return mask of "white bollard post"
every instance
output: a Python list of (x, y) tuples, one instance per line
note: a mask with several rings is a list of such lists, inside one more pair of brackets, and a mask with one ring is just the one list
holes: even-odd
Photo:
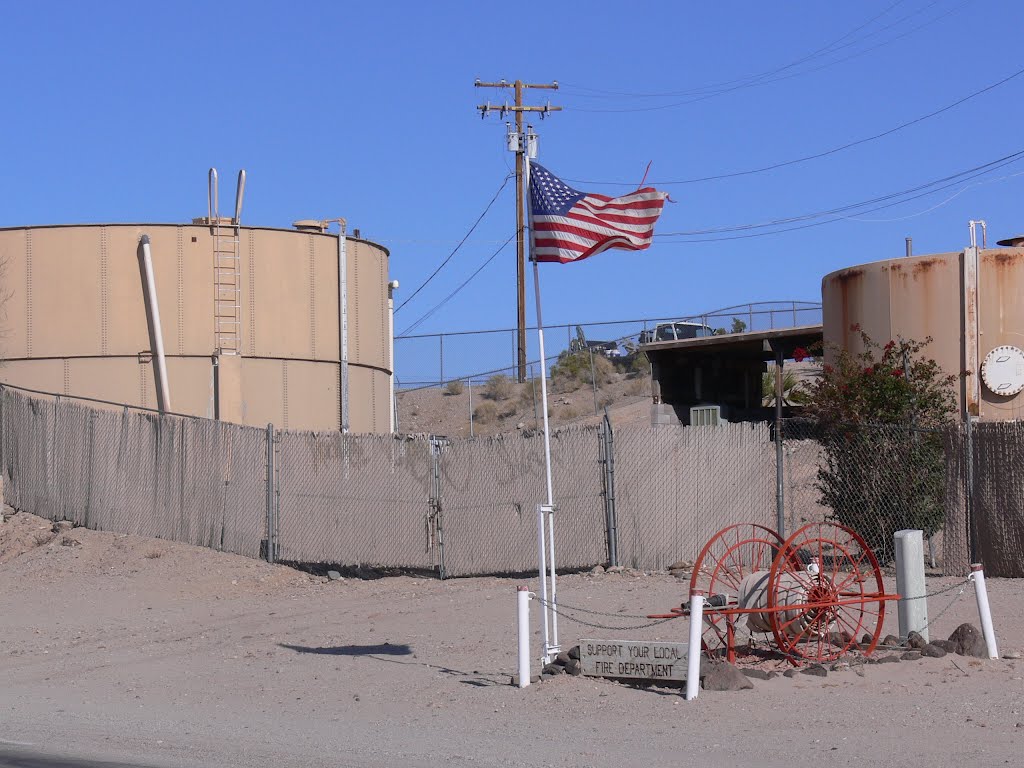
[(693, 590), (690, 595), (689, 634), (688, 657), (685, 698), (690, 701), (698, 696), (699, 688), (699, 677), (702, 649), (701, 644), (703, 625), (703, 615), (704, 593), (699, 590)]
[(997, 645), (988, 598), (982, 563), (971, 564), (971, 579), (974, 583), (980, 619), (983, 633), (986, 643), (989, 659), (998, 659)]
[(927, 592), (925, 578), (923, 532), (919, 530), (901, 530), (894, 533), (895, 562), (896, 566), (896, 589), (901, 598), (898, 602), (898, 612), (899, 634), (902, 639), (906, 639), (911, 631), (917, 631), (927, 643), (929, 641), (928, 630), (927, 598), (923, 597)]
[(518, 688), (524, 688), (530, 685), (530, 662), (529, 658), (530, 646), (529, 609), (530, 593), (527, 586), (518, 586), (517, 591), (518, 644)]

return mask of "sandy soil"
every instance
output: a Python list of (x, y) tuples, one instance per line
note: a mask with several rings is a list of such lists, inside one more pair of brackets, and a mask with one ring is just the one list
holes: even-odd
[[(14, 743), (36, 751), (173, 766), (787, 766), (802, 763), (858, 766), (1019, 765), (1024, 739), (1024, 660), (985, 661), (956, 657), (877, 665), (816, 677), (754, 681), (754, 690), (704, 694), (690, 703), (668, 688), (636, 688), (596, 679), (563, 677), (521, 690), (508, 685), (514, 664), (514, 580), (494, 578), (439, 581), (409, 577), (331, 582), (278, 566), (163, 541), (76, 529), (56, 532), (42, 519), (19, 513), (0, 526), (0, 609), (3, 619), (0, 665), (0, 755)], [(682, 600), (684, 585), (668, 574), (567, 575), (559, 581), (562, 603), (613, 613), (639, 614), (666, 609)], [(1004, 651), (1014, 647), (1024, 629), (1024, 594), (1015, 581), (989, 580), (996, 625)], [(563, 646), (585, 637), (685, 640), (685, 622), (632, 631), (596, 630), (562, 620)], [(945, 637), (962, 621), (978, 621), (972, 594), (955, 592), (932, 599), (935, 635)], [(958, 580), (937, 578), (929, 582), (933, 591)]]

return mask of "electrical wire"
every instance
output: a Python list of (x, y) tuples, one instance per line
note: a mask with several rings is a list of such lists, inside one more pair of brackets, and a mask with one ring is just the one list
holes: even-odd
[[(572, 111), (584, 113), (629, 113), (659, 111), (689, 105), (747, 88), (770, 84), (820, 71), (859, 57), (904, 38), (947, 17), (975, 0), (964, 0), (938, 16), (893, 37), (875, 45), (816, 67), (774, 77), (736, 85), (700, 95), (681, 101), (666, 104), (642, 107), (599, 109), (571, 107)], [(835, 49), (837, 51), (849, 45), (845, 45)]]
[(510, 174), (505, 177), (496, 193), (462, 239), (427, 279), (416, 288), (411, 295), (402, 302), (395, 310), (396, 314), (416, 296), (445, 267), (461, 248), (489, 211), (507, 185), (512, 175)]
[(724, 233), (771, 227), (833, 215), (902, 197), (943, 184), (951, 186), (966, 177), (973, 178), (1024, 158), (1024, 149), (1008, 155), (972, 168), (904, 190), (883, 195), (878, 197), (825, 210), (757, 223), (750, 223), (705, 229), (658, 234), (654, 237), (693, 236)]
[[(684, 185), (732, 178), (757, 174), (822, 158), (883, 138), (942, 114), (1003, 85), (1024, 74), (1024, 67), (1002, 79), (984, 87), (945, 106), (876, 134), (849, 142), (818, 153), (745, 170), (679, 180), (652, 182), (654, 186)], [(568, 182), (596, 185), (629, 185), (625, 182), (607, 182), (566, 178)]]
[[(825, 212), (771, 222), (696, 232), (691, 234), (714, 234), (743, 231), (756, 228), (769, 227), (786, 222), (804, 221), (815, 216), (824, 216), (836, 212), (855, 209), (881, 201), (889, 201), (875, 207), (867, 208), (862, 213), (868, 213), (893, 207), (940, 191), (1018, 161), (1024, 156), (1024, 150), (1008, 157), (1013, 158), (1005, 161), (978, 167), (984, 169), (964, 178), (959, 178), (969, 171), (922, 185), (916, 188), (835, 209), (831, 212)], [(775, 229), (767, 232), (756, 232), (745, 234), (734, 234), (717, 237), (690, 238), (683, 240), (666, 241), (666, 243), (681, 244), (714, 242), (761, 237), (810, 228), (841, 221), (856, 220), (846, 216), (836, 215), (832, 218)], [(666, 233), (663, 237), (684, 236), (688, 233)], [(910, 192), (918, 193), (896, 200), (890, 199)], [(954, 180), (932, 189), (925, 189), (950, 179)], [(1003, 178), (1011, 178), (1019, 174), (1012, 174)]]
[(409, 326), (404, 330), (397, 335), (399, 336), (405, 336), (421, 324), (440, 309), (460, 292), (486, 267), (515, 239), (517, 233), (513, 233), (510, 237), (461, 284), (446, 297)]
[[(671, 98), (688, 96), (703, 95), (710, 91), (741, 83), (750, 83), (772, 76), (827, 54), (839, 43), (875, 22), (906, 0), (896, 0), (881, 12), (831, 42), (800, 58), (771, 70), (730, 80), (712, 83), (682, 91), (652, 92), (643, 93), (616, 91), (592, 88), (565, 82), (560, 83), (561, 89), (569, 89), (568, 95), (582, 96), (586, 98), (619, 97), (634, 98)], [(570, 93), (573, 88), (591, 92), (594, 96)], [(861, 40), (884, 31), (890, 27), (885, 27), (861, 38)], [(939, 1), (933, 0), (929, 5), (917, 11), (922, 11)]]

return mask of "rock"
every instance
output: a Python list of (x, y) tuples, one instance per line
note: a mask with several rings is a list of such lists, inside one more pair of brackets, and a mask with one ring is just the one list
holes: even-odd
[(983, 636), (980, 630), (970, 623), (963, 623), (949, 636), (949, 641), (954, 644), (954, 652), (960, 655), (981, 658), (987, 658), (987, 647)]
[(1007, 651), (1002, 654), (1002, 659), (1019, 659), (1023, 657), (1020, 651), (1012, 650), (1014, 651)]
[[(510, 685), (518, 687), (519, 679), (518, 673), (510, 676)], [(530, 683), (538, 683), (541, 679), (541, 675), (532, 675), (530, 679)]]
[(666, 570), (670, 571), (678, 571), (683, 570), (690, 571), (693, 567), (693, 563), (689, 561), (679, 560), (668, 566)]
[(569, 649), (568, 653), (569, 659), (576, 660), (580, 659), (580, 646), (576, 645)]
[(901, 647), (901, 640), (896, 636), (889, 634), (883, 639), (881, 645), (891, 648)]
[(838, 660), (829, 667), (830, 671), (834, 672), (838, 672), (849, 671), (851, 667), (850, 663), (846, 661), (842, 660)]
[(882, 664), (885, 663), (896, 663), (900, 661), (900, 657), (896, 655), (885, 655), (873, 659), (874, 663)]
[(547, 673), (542, 672), (542, 673), (539, 677), (539, 681), (541, 682), (554, 679), (560, 675)]
[(828, 673), (827, 668), (820, 664), (813, 664), (800, 670), (800, 673), (811, 676), (826, 677)]
[(947, 640), (937, 639), (930, 641), (930, 644), (942, 649), (949, 653), (956, 653), (956, 648), (955, 644)]
[(765, 670), (754, 668), (744, 668), (741, 673), (750, 678), (762, 680), (769, 680), (778, 676), (777, 672), (770, 670)]
[(81, 542), (73, 538), (67, 536), (61, 537), (60, 543), (62, 546), (69, 547), (78, 547), (82, 546)]
[(518, 422), (516, 425), (516, 430), (520, 430), (524, 429), (526, 425), (525, 424), (524, 422)]
[(872, 635), (865, 633), (862, 637), (860, 642), (862, 646), (866, 647), (870, 646), (873, 639)]
[(926, 642), (921, 634), (915, 631), (910, 631), (907, 637), (907, 644), (910, 648), (919, 649), (926, 645)]
[(562, 666), (555, 664), (548, 664), (543, 667), (541, 674), (542, 680), (545, 675), (552, 676), (556, 676), (561, 674), (565, 671)]
[(615, 566), (607, 567), (606, 572), (609, 573), (621, 573), (625, 570), (624, 566), (619, 565)]
[(52, 528), (52, 532), (56, 534), (62, 533), (73, 528), (74, 524), (70, 521), (65, 520), (61, 520), (53, 523)]
[(576, 659), (571, 659), (564, 667), (566, 673), (573, 676), (578, 676), (582, 674), (582, 665), (580, 661)]
[(922, 659), (922, 652), (915, 650), (909, 651), (903, 654), (899, 657), (901, 661), (914, 661)]
[(600, 575), (605, 573), (605, 568), (600, 565), (596, 565), (588, 572), (592, 575)]
[(341, 576), (340, 572), (333, 570), (328, 570), (327, 575), (328, 579), (332, 581), (342, 580), (343, 577)]
[(560, 652), (553, 663), (563, 667), (567, 665), (571, 660), (570, 655), (566, 652)]
[(730, 663), (722, 661), (711, 661), (703, 664), (702, 684), (703, 690), (714, 691), (731, 691), (747, 689), (752, 689), (753, 685), (739, 669)]
[(795, 669), (788, 669), (782, 674), (788, 678), (794, 678), (798, 673), (799, 675), (799, 670)]
[(947, 655), (947, 651), (944, 649), (932, 643), (927, 643), (920, 650), (922, 657), (941, 658)]

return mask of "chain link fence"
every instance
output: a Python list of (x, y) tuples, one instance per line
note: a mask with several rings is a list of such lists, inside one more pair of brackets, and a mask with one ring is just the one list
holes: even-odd
[(739, 522), (753, 522), (775, 527), (775, 450), (766, 424), (728, 424), (715, 427), (636, 427), (618, 430), (615, 443), (615, 501), (619, 558), (622, 563), (638, 569), (660, 570), (679, 561), (694, 561), (707, 540), (725, 526)]
[[(543, 435), (527, 431), (496, 437), (468, 439), (281, 431), (133, 410), (86, 407), (63, 397), (30, 397), (7, 386), (0, 387), (0, 445), (5, 501), (16, 509), (101, 530), (164, 538), (268, 560), (433, 571), (442, 577), (529, 572), (537, 567), (537, 503), (546, 499)], [(609, 562), (652, 571), (695, 559), (706, 541), (725, 526), (748, 521), (790, 533), (806, 523), (833, 520), (857, 529), (883, 563), (892, 562), (892, 533), (905, 528), (922, 528), (932, 545), (930, 556), (948, 574), (963, 574), (970, 562), (982, 560), (989, 575), (1024, 576), (1024, 426), (1017, 424), (954, 425), (942, 431), (891, 427), (827, 428), (807, 420), (789, 419), (782, 422), (701, 427), (646, 426), (574, 428), (554, 433), (551, 439), (557, 563), (561, 569), (582, 569)]]

